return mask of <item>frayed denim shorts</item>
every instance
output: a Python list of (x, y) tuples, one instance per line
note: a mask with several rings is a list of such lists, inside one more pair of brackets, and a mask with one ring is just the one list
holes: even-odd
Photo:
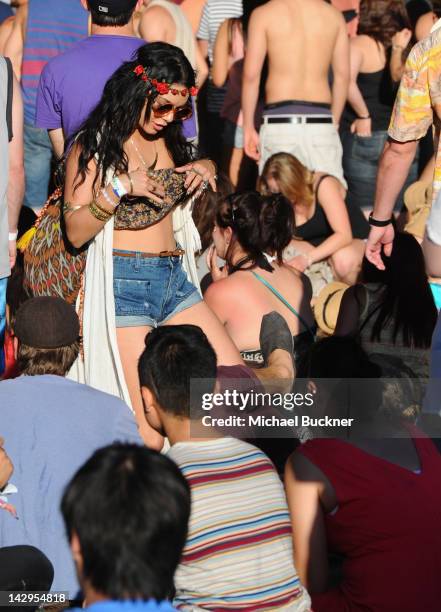
[(138, 252), (128, 256), (118, 255), (129, 251), (113, 250), (113, 282), (115, 305), (116, 327), (138, 327), (145, 326), (156, 327), (164, 323), (178, 313), (203, 300), (197, 289), (188, 279), (182, 265), (181, 257), (142, 257), (142, 253)]

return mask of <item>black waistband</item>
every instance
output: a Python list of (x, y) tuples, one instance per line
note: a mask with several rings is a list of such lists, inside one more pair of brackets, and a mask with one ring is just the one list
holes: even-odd
[(303, 106), (307, 106), (320, 108), (324, 108), (330, 110), (332, 105), (324, 102), (317, 102), (297, 100), (283, 100), (275, 103), (265, 104), (264, 110), (271, 110), (275, 109), (289, 105)]

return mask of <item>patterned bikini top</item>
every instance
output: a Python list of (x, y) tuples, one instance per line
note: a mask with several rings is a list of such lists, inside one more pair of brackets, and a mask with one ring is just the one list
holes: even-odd
[(114, 230), (135, 230), (144, 229), (156, 223), (162, 219), (172, 210), (174, 206), (184, 201), (187, 196), (187, 192), (184, 186), (186, 175), (175, 172), (173, 168), (168, 169), (148, 170), (148, 176), (155, 180), (163, 186), (165, 191), (164, 201), (160, 204), (148, 198), (126, 196), (122, 198), (121, 202), (116, 211), (114, 225)]

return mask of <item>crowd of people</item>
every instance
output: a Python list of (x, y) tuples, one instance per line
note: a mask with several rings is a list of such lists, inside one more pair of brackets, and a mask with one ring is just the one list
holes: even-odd
[(33, 607), (91, 607), (96, 612), (243, 610), (315, 612), (438, 612), (441, 608), (441, 449), (440, 398), (441, 384), (441, 180), (440, 129), (441, 3), (432, 0), (232, 0), (17, 0), (0, 4), (0, 593), (46, 593)]

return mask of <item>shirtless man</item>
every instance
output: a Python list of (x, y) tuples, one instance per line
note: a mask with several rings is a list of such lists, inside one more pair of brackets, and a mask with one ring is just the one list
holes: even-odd
[[(272, 154), (282, 151), (291, 153), (311, 170), (328, 173), (338, 178), (346, 188), (342, 166), (342, 149), (337, 130), (337, 126), (346, 101), (349, 79), (349, 45), (345, 21), (340, 11), (322, 0), (271, 0), (253, 12), (250, 20), (244, 71), (242, 98), (244, 137), (244, 147), (247, 155), (258, 162), (261, 171), (265, 162)], [(254, 126), (254, 118), (262, 69), (266, 55), (268, 55), (268, 77), (266, 83), (266, 102), (259, 136)], [(332, 90), (329, 84), (329, 70), (332, 66), (333, 76)]]

